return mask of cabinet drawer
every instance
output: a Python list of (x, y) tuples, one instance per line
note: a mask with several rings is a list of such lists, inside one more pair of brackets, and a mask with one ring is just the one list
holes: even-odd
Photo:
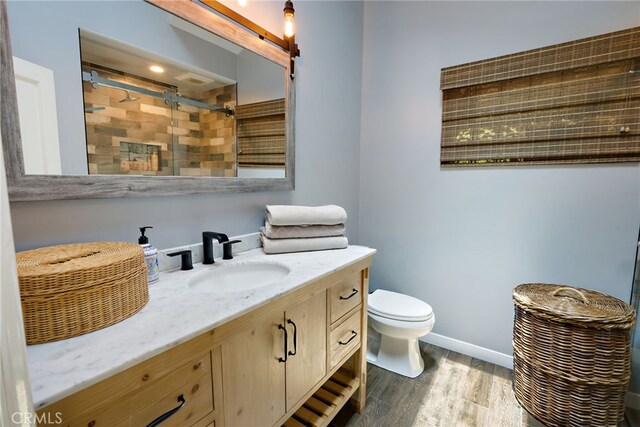
[(132, 416), (131, 426), (145, 426), (162, 415), (176, 408), (181, 407), (161, 424), (165, 427), (177, 426), (175, 427), (189, 426), (194, 424), (210, 412), (212, 407), (212, 394), (211, 379), (207, 374), (186, 383), (176, 388), (172, 391), (164, 394), (162, 398), (151, 404), (136, 411)]
[(155, 379), (144, 373), (140, 380), (146, 382), (145, 386), (122, 397), (105, 402), (105, 404), (69, 421), (64, 420), (68, 426), (80, 426), (84, 427), (88, 425), (98, 427), (104, 426), (113, 427), (146, 425), (165, 412), (178, 405), (178, 396), (183, 395), (186, 404), (169, 419), (162, 426), (181, 425), (189, 425), (195, 423), (213, 409), (213, 397), (211, 379), (211, 362), (210, 353), (208, 352), (179, 367), (170, 373)]
[(341, 281), (329, 289), (329, 293), (331, 312), (331, 323), (333, 323), (339, 319), (351, 310), (360, 304), (362, 300), (362, 293), (361, 272), (357, 272)]
[(341, 324), (331, 331), (330, 338), (331, 369), (333, 369), (347, 354), (358, 346), (361, 340), (361, 311), (356, 311), (347, 319)]

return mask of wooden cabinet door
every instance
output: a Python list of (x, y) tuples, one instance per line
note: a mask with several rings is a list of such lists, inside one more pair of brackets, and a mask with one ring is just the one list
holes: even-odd
[(327, 329), (326, 306), (326, 292), (322, 292), (285, 311), (285, 316), (287, 323), (289, 342), (289, 354), (286, 365), (286, 392), (287, 410), (289, 410), (326, 375), (326, 339)]
[(284, 356), (284, 331), (278, 327), (284, 324), (283, 314), (257, 323), (247, 329), (232, 336), (222, 344), (222, 363), (225, 425), (235, 427), (250, 427), (272, 425), (285, 413), (285, 363), (278, 360)]

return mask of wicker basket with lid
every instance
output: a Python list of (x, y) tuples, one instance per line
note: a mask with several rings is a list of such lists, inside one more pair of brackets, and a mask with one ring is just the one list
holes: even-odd
[(147, 269), (142, 248), (136, 244), (120, 242), (98, 242), (54, 246), (20, 252), (16, 256), (27, 344), (33, 344), (59, 340), (91, 332), (119, 322), (139, 311), (148, 301)]
[(635, 322), (636, 314), (631, 306), (615, 298), (594, 291), (566, 286), (543, 284), (522, 284), (514, 289), (515, 316), (513, 337), (514, 357), (513, 381), (516, 398), (531, 415), (550, 426), (603, 426), (616, 425), (623, 419), (625, 395), (630, 377), (630, 331)]

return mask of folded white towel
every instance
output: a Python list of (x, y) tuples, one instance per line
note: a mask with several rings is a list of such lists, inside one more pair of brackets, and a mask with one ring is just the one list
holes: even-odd
[(329, 225), (292, 226), (279, 226), (273, 225), (267, 220), (264, 227), (261, 227), (261, 230), (267, 238), (274, 239), (302, 238), (345, 236), (345, 224)]
[(285, 205), (266, 205), (266, 214), (267, 220), (273, 225), (281, 226), (298, 225), (329, 225), (344, 224), (347, 219), (347, 213), (342, 207), (334, 205), (330, 205), (314, 207)]
[(261, 233), (261, 238), (264, 252), (267, 254), (273, 254), (297, 252), (315, 251), (333, 249), (342, 249), (348, 247), (348, 241), (346, 237), (333, 237), (311, 238), (281, 239), (269, 239)]

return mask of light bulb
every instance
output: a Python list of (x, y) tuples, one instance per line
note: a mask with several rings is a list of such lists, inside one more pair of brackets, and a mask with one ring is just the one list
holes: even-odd
[(284, 35), (288, 38), (293, 36), (295, 32), (294, 23), (294, 14), (292, 13), (285, 13), (284, 18), (285, 16)]
[(246, 7), (248, 3), (248, 0), (238, 0), (238, 5), (241, 7)]
[(164, 68), (158, 65), (153, 65), (149, 67), (150, 70), (155, 73), (162, 73), (164, 72)]

